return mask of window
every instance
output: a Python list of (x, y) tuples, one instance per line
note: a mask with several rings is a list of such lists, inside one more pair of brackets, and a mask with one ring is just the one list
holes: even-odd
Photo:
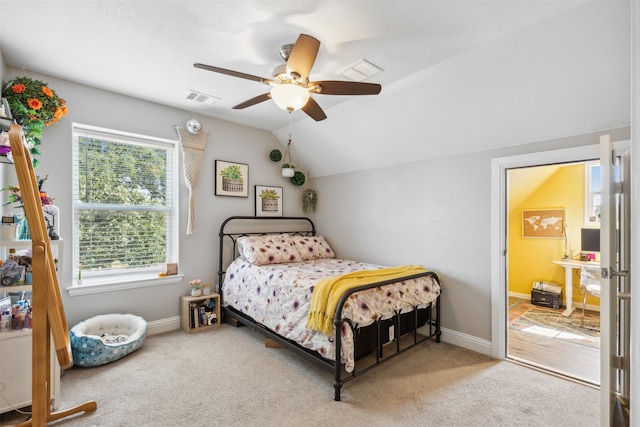
[(596, 160), (595, 162), (591, 162), (585, 163), (585, 224), (590, 225), (599, 225), (600, 221), (601, 197), (601, 183), (600, 164)]
[(157, 276), (167, 262), (172, 262), (177, 259), (178, 240), (177, 235), (178, 222), (177, 205), (177, 142), (74, 124), (73, 129), (73, 204), (74, 226), (73, 241), (74, 279), (82, 275), (83, 283), (99, 284), (107, 279), (109, 283), (130, 281), (136, 277)]

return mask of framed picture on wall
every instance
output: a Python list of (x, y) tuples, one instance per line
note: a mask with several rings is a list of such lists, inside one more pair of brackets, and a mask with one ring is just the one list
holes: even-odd
[(283, 212), (282, 208), (283, 204), (283, 191), (282, 187), (255, 185), (255, 216), (257, 217), (274, 216), (281, 217)]
[(522, 237), (547, 238), (563, 238), (565, 234), (566, 213), (565, 209), (533, 209), (522, 211)]
[(220, 160), (215, 160), (215, 196), (248, 197), (248, 182), (249, 169), (248, 165), (239, 163)]

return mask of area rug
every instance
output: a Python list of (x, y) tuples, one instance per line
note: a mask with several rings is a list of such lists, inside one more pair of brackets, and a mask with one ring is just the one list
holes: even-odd
[(600, 348), (600, 322), (598, 313), (585, 313), (584, 322), (581, 322), (581, 314), (580, 310), (576, 310), (571, 316), (567, 317), (562, 315), (562, 310), (557, 310), (541, 307), (534, 306), (526, 303), (517, 302), (510, 308), (520, 312), (518, 316), (513, 318), (510, 323), (510, 327), (525, 332), (532, 333), (588, 346), (596, 348)]

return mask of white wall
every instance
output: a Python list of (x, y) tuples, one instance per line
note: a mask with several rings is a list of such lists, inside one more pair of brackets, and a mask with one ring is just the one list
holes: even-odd
[[(318, 207), (315, 217), (317, 229), (326, 236), (339, 257), (351, 258), (386, 265), (419, 264), (436, 271), (441, 277), (443, 289), (442, 304), (442, 327), (489, 343), (491, 339), (491, 217), (491, 158), (598, 143), (598, 133), (513, 147), (448, 157), (354, 173), (319, 178), (312, 180), (318, 195)], [(613, 140), (629, 139), (629, 127), (601, 132), (611, 134)]]
[[(589, 1), (520, 31), (476, 47), (383, 87), (380, 95), (373, 97), (355, 97), (326, 111), (328, 119), (318, 123), (306, 120), (296, 121), (295, 130), (300, 158), (309, 162), (312, 176), (318, 177), (403, 163), (541, 141), (566, 136), (585, 134), (629, 125), (630, 62), (629, 1)], [(287, 128), (277, 131), (281, 140), (286, 140)], [(407, 55), (426, 54), (417, 49), (408, 51)], [(420, 135), (419, 145), (411, 135)]]
[[(283, 215), (300, 215), (302, 211), (302, 189), (281, 177), (279, 165), (269, 160), (269, 152), (274, 148), (284, 149), (271, 133), (199, 115), (206, 131), (210, 133), (195, 194), (196, 224), (195, 234), (187, 237), (188, 193), (183, 181), (182, 164), (179, 171), (180, 187), (180, 249), (179, 270), (185, 275), (184, 283), (131, 290), (70, 297), (65, 289), (71, 284), (72, 239), (71, 160), (71, 126), (73, 122), (164, 138), (177, 140), (177, 134), (173, 126), (182, 123), (189, 112), (175, 109), (127, 97), (43, 75), (29, 74), (33, 77), (47, 82), (58, 95), (66, 99), (70, 112), (57, 125), (44, 128), (41, 163), (35, 172), (40, 175), (51, 174), (45, 188), (54, 199), (61, 212), (60, 236), (65, 240), (64, 266), (60, 281), (69, 326), (96, 314), (119, 312), (128, 312), (140, 315), (148, 321), (171, 318), (179, 315), (179, 296), (188, 293), (187, 281), (196, 278), (215, 283), (217, 276), (217, 247), (219, 226), (226, 217), (233, 215), (254, 215), (254, 185), (270, 185), (283, 187)], [(249, 164), (249, 198), (214, 196), (214, 163), (216, 159)], [(19, 70), (9, 68), (5, 81), (14, 76), (24, 74)], [(14, 173), (10, 167), (4, 166), (10, 183)], [(6, 194), (1, 194), (2, 200), (6, 200)]]
[[(448, 329), (489, 341), (491, 337), (490, 226), (491, 158), (594, 143), (599, 138), (593, 134), (507, 148), (423, 161), (396, 166), (314, 179), (312, 184), (319, 196), (317, 212), (313, 215), (319, 232), (328, 238), (339, 256), (388, 265), (411, 263), (424, 265), (438, 272), (443, 280), (443, 326)], [(196, 235), (185, 235), (188, 204), (186, 186), (180, 185), (180, 271), (185, 274), (185, 283), (100, 294), (70, 297), (66, 291), (62, 292), (69, 325), (96, 314), (115, 312), (132, 312), (152, 321), (175, 317), (179, 312), (178, 297), (187, 291), (186, 281), (195, 278), (214, 282), (217, 276), (217, 234), (220, 223), (229, 215), (254, 215), (254, 184), (282, 186), (284, 190), (284, 215), (301, 215), (301, 189), (280, 177), (279, 167), (268, 159), (268, 152), (279, 144), (271, 133), (201, 116), (206, 131), (210, 132), (199, 184), (196, 190)], [(56, 204), (61, 210), (61, 237), (66, 240), (63, 273), (60, 280), (63, 289), (71, 283), (71, 122), (76, 122), (171, 139), (177, 138), (173, 125), (180, 123), (189, 113), (46, 76), (32, 75), (45, 81), (68, 102), (70, 113), (58, 125), (44, 129), (41, 163), (36, 172), (41, 175), (50, 174), (46, 190), (56, 198)], [(215, 197), (213, 193), (214, 159), (230, 160), (249, 164), (250, 198)], [(610, 131), (614, 139), (629, 139), (629, 128)], [(10, 68), (5, 80), (21, 72)]]
[(5, 81), (4, 77), (6, 74), (6, 68), (2, 54), (1, 50), (0, 53), (0, 95), (2, 92), (2, 88), (3, 84)]

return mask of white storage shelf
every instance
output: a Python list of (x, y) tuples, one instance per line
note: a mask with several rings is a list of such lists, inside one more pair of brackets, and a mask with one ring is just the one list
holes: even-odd
[[(32, 331), (29, 327), (24, 329), (5, 331), (0, 332), (0, 396), (0, 414), (18, 408), (31, 405), (32, 381)], [(60, 395), (60, 368), (54, 351), (51, 351), (51, 397), (54, 408), (58, 407)], [(32, 242), (28, 240), (0, 240), (0, 257), (4, 256), (3, 261), (8, 256), (9, 248), (15, 248), (19, 252), (32, 246)], [(32, 292), (33, 285), (22, 285), (18, 286), (0, 286), (0, 299), (9, 293), (20, 292)], [(58, 259), (58, 269), (62, 267), (63, 240), (52, 240), (50, 242), (54, 258)]]

